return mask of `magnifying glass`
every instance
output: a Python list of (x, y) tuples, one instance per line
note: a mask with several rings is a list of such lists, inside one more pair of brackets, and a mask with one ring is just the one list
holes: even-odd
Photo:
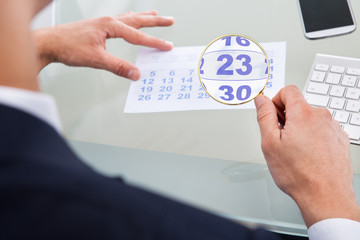
[(221, 103), (229, 105), (235, 105), (247, 103), (263, 92), (270, 76), (270, 65), (268, 57), (264, 49), (256, 41), (249, 37), (242, 35), (226, 35), (218, 38), (211, 42), (205, 49), (202, 54), (199, 62), (198, 71), (199, 78), (202, 86), (209, 96)]

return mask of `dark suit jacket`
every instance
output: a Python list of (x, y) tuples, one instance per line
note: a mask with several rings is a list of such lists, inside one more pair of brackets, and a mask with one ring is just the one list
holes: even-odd
[(82, 240), (101, 239), (163, 239), (206, 240), (217, 239), (221, 240), (232, 239), (273, 239), (273, 234), (263, 230), (249, 230), (237, 224), (213, 215), (134, 187), (128, 185), (118, 179), (107, 178), (95, 172), (81, 161), (71, 150), (63, 139), (52, 127), (35, 117), (21, 111), (0, 105), (0, 240), (33, 239), (63, 240), (70, 239)]

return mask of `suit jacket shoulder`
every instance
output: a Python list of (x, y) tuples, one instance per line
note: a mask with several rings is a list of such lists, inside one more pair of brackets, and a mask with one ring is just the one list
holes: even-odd
[(126, 184), (120, 180), (105, 177), (97, 173), (81, 161), (71, 150), (66, 143), (51, 126), (32, 116), (21, 111), (0, 105), (0, 228), (0, 239), (50, 239), (54, 240), (73, 239), (173, 239), (204, 239), (208, 240), (215, 239), (274, 239), (273, 234), (263, 230), (250, 230), (237, 224), (200, 210)]

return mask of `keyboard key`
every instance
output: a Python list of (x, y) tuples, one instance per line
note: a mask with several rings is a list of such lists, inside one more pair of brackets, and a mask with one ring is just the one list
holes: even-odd
[(343, 78), (342, 83), (343, 86), (347, 86), (354, 87), (356, 83), (357, 78), (354, 76), (345, 75)]
[(311, 78), (311, 81), (319, 82), (323, 82), (325, 78), (325, 74), (327, 73), (324, 72), (314, 71)]
[(344, 108), (345, 103), (345, 99), (341, 98), (333, 98), (332, 97), (331, 102), (329, 107), (333, 109), (337, 109), (340, 110)]
[(360, 76), (360, 69), (356, 68), (348, 68), (347, 70), (347, 74), (351, 75)]
[(326, 83), (332, 84), (336, 84), (336, 85), (340, 83), (341, 75), (342, 74), (330, 73), (329, 73), (326, 79)]
[(350, 124), (352, 124), (360, 126), (360, 114), (356, 113), (353, 113), (351, 117)]
[(328, 104), (330, 98), (328, 96), (320, 95), (311, 94), (307, 93), (306, 95), (305, 93), (305, 98), (310, 105), (322, 107), (326, 107)]
[(329, 65), (325, 64), (316, 64), (315, 66), (315, 70), (322, 71), (328, 71), (329, 67)]
[(344, 73), (345, 69), (344, 67), (340, 66), (332, 66), (330, 71), (336, 73), (340, 73), (340, 74)]
[(346, 98), (351, 99), (358, 100), (360, 96), (360, 89), (354, 88), (348, 88), (346, 94)]
[(326, 95), (328, 93), (329, 89), (329, 85), (324, 84), (320, 83), (318, 83), (310, 82), (307, 89), (307, 92), (312, 93), (316, 93)]
[(343, 96), (345, 91), (345, 87), (339, 86), (333, 85), (335, 86), (331, 86), (330, 95), (333, 96), (337, 97), (341, 97)]
[(358, 112), (360, 111), (360, 103), (359, 101), (349, 100), (347, 102), (346, 109), (347, 111)]
[(329, 70), (329, 65), (325, 64), (319, 64), (321, 63), (315, 65), (315, 70), (326, 72)]
[(360, 140), (360, 127), (352, 125), (344, 125), (344, 128), (343, 128), (346, 133), (347, 131), (347, 135), (348, 134), (350, 139), (356, 140)]
[(342, 111), (336, 111), (334, 117), (334, 119), (341, 123), (347, 123), (350, 114), (348, 112)]

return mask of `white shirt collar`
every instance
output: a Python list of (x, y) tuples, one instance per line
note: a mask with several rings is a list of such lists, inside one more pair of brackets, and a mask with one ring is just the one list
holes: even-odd
[(42, 120), (50, 125), (54, 128), (60, 133), (62, 132), (61, 124), (55, 101), (53, 97), (47, 94), (16, 88), (10, 87), (0, 86), (0, 104), (20, 110), (32, 115)]

